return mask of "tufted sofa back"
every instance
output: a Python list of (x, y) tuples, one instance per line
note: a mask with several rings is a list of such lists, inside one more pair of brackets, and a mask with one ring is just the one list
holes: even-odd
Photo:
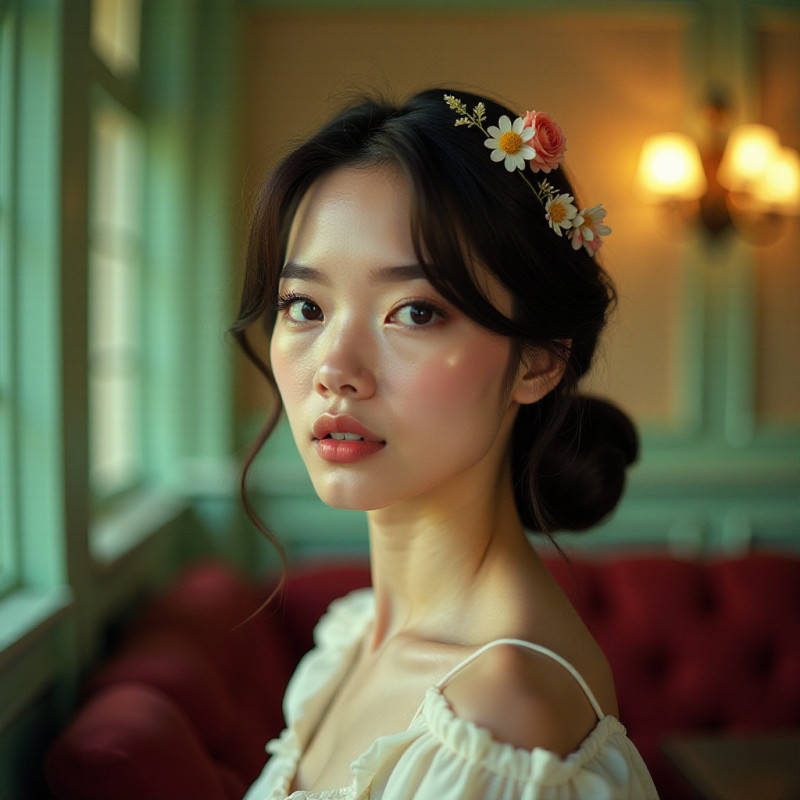
[(549, 568), (570, 597), (608, 657), (614, 673), (622, 721), (649, 766), (663, 797), (677, 795), (680, 790), (658, 749), (665, 736), (685, 732), (707, 731), (735, 733), (800, 725), (800, 559), (774, 555), (753, 555), (742, 559), (696, 562), (664, 557), (642, 557), (599, 562), (549, 562)]
[[(52, 747), (45, 770), (57, 800), (237, 800), (256, 777), (265, 760), (263, 744), (282, 730), (281, 698), (297, 660), (310, 648), (313, 627), (332, 599), (369, 582), (369, 571), (364, 563), (314, 563), (292, 571), (283, 601), (248, 619), (264, 600), (267, 591), (221, 561), (195, 564), (139, 618), (109, 662), (89, 680), (77, 716)], [(547, 564), (601, 644), (614, 670), (621, 719), (645, 759), (664, 798), (681, 796), (681, 789), (658, 751), (663, 736), (679, 732), (768, 730), (800, 723), (800, 558), (756, 554), (740, 559), (701, 563), (654, 556), (597, 561), (551, 561)]]

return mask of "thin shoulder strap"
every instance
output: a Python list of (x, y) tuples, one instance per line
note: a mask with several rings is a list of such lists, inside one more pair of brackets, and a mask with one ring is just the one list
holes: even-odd
[(491, 642), (484, 645), (453, 668), (435, 685), (437, 689), (442, 690), (459, 671), (475, 660), (492, 647), (504, 644), (509, 644), (524, 647), (551, 658), (565, 668), (580, 686), (590, 703), (598, 719), (602, 719), (605, 715), (595, 696), (582, 676), (575, 667), (558, 654), (545, 647), (522, 640), (507, 638), (503, 638)]

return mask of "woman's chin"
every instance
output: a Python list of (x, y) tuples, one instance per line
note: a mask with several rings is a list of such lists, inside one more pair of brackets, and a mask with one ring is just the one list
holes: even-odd
[(363, 512), (375, 511), (384, 508), (384, 505), (376, 505), (353, 501), (343, 500), (329, 500), (323, 497), (320, 497), (323, 503), (332, 508), (339, 510), (345, 510)]
[(380, 499), (371, 493), (353, 488), (347, 488), (339, 486), (333, 487), (329, 485), (319, 486), (315, 485), (315, 490), (321, 501), (331, 508), (365, 512), (385, 507), (386, 502), (380, 502)]

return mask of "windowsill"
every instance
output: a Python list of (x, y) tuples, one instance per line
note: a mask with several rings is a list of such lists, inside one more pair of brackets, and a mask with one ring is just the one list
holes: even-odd
[[(147, 490), (138, 492), (115, 504), (112, 512), (91, 528), (91, 552), (100, 568), (106, 568), (142, 545), (180, 516), (189, 506), (187, 499), (180, 494), (168, 494), (162, 491)], [(48, 589), (37, 589), (26, 587), (11, 589), (0, 600), (0, 670), (11, 661), (34, 639), (43, 632), (73, 604), (73, 592), (69, 586), (63, 585)]]
[(144, 489), (126, 497), (115, 503), (112, 510), (92, 524), (90, 532), (90, 551), (97, 564), (103, 567), (109, 566), (139, 547), (166, 526), (174, 521), (189, 508), (189, 503), (183, 495), (162, 490)]
[(8, 594), (0, 603), (0, 669), (13, 659), (26, 644), (50, 625), (72, 605), (73, 595), (69, 587), (63, 585), (49, 590), (38, 590), (27, 588), (17, 589)]

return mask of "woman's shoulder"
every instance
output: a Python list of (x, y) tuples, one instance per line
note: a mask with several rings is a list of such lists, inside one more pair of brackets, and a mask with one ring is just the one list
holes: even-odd
[(437, 796), (441, 800), (538, 795), (538, 791), (567, 800), (586, 800), (592, 798), (657, 800), (657, 793), (644, 762), (617, 717), (591, 702), (582, 687), (580, 674), (564, 667), (555, 652), (516, 640), (498, 640), (462, 668), (451, 679), (429, 689), (417, 728), (409, 728), (409, 735), (418, 730), (421, 739), (405, 753), (404, 773), (426, 775), (417, 795), (407, 791), (394, 796)]
[[(586, 655), (580, 660), (583, 673), (549, 649), (522, 641), (505, 639), (494, 643), (461, 670), (448, 682), (444, 694), (455, 715), (488, 730), (495, 741), (527, 750), (541, 748), (565, 757), (576, 750), (596, 726), (599, 718), (605, 714), (617, 715), (610, 670), (601, 652), (589, 646)], [(597, 702), (595, 694), (604, 699), (605, 705)]]

